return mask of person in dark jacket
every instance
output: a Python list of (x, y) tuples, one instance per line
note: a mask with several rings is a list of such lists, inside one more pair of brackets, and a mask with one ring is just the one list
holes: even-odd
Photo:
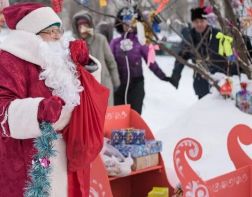
[[(114, 98), (115, 105), (126, 104), (124, 103), (131, 104), (132, 108), (141, 114), (142, 110), (143, 100), (145, 95), (144, 88), (144, 79), (142, 67), (142, 58), (147, 62), (149, 46), (145, 45), (141, 45), (138, 39), (136, 34), (136, 30), (122, 23), (121, 21), (127, 23), (131, 18), (130, 13), (135, 16), (135, 10), (132, 8), (122, 8), (118, 13), (117, 18), (120, 19), (115, 22), (115, 26), (117, 30), (121, 35), (120, 37), (112, 40), (110, 45), (116, 61), (118, 66), (119, 75), (121, 83), (118, 89), (115, 93), (115, 100)], [(156, 62), (149, 64), (150, 69), (160, 80), (168, 81), (169, 79), (165, 74), (158, 66)]]
[[(209, 25), (205, 17), (205, 7), (201, 8), (196, 8), (191, 10), (192, 28), (183, 29), (182, 32), (184, 39), (181, 44), (181, 49), (179, 54), (183, 59), (187, 60), (191, 59), (195, 63), (199, 63), (202, 59), (206, 62), (201, 62), (204, 67), (212, 74), (219, 72), (231, 75), (237, 74), (237, 68), (235, 64), (229, 64), (226, 58), (218, 54), (219, 46), (219, 41), (216, 36), (220, 30), (212, 27)], [(199, 99), (203, 97), (210, 92), (210, 85), (207, 80), (202, 77), (201, 74), (195, 72), (193, 77), (194, 77), (193, 85), (195, 92)], [(171, 83), (178, 89), (179, 82), (184, 65), (176, 60), (175, 64), (171, 78)], [(198, 59), (196, 53), (194, 53), (193, 48), (197, 51), (200, 56)]]
[(109, 44), (113, 38), (113, 35), (114, 25), (115, 24), (104, 21), (101, 21), (97, 26), (97, 31), (101, 34), (105, 36), (108, 42)]

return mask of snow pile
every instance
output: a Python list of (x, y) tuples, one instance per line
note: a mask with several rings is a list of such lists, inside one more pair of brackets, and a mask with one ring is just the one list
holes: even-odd
[[(241, 112), (235, 105), (235, 100), (229, 99), (223, 99), (215, 89), (212, 89), (212, 94), (208, 95), (201, 100), (197, 100), (192, 87), (192, 77), (193, 71), (186, 67), (183, 71), (179, 89), (177, 90), (168, 83), (161, 81), (156, 77), (144, 66), (145, 84), (145, 88), (146, 96), (144, 102), (143, 117), (152, 130), (156, 138), (163, 140), (163, 150), (162, 154), (166, 165), (167, 173), (170, 182), (174, 187), (178, 182), (173, 165), (173, 153), (176, 143), (183, 138), (188, 137), (194, 138), (201, 143), (203, 150), (202, 158), (197, 162), (189, 161), (193, 169), (205, 180), (215, 177), (234, 170), (234, 166), (229, 157), (227, 149), (227, 137), (231, 129), (236, 125), (241, 123), (252, 127), (252, 115)], [(168, 76), (170, 76), (173, 68), (174, 58), (164, 56), (157, 58), (158, 63)], [(235, 99), (235, 93), (240, 90), (240, 80), (235, 75), (232, 79), (233, 90), (232, 94)], [(252, 147), (242, 145), (243, 149), (252, 157)], [(225, 78), (219, 73), (214, 76), (222, 83)], [(252, 91), (252, 82), (248, 82), (248, 90)], [(247, 79), (243, 74), (241, 81), (247, 81)]]
[[(174, 174), (173, 159), (173, 153), (176, 143), (183, 138), (188, 137), (194, 138), (201, 143), (203, 150), (203, 154), (200, 160), (195, 162), (189, 161), (193, 169), (205, 180), (224, 174), (235, 169), (229, 157), (227, 149), (227, 137), (231, 129), (236, 125), (241, 123), (252, 127), (251, 115), (241, 112), (237, 107), (236, 109), (234, 100), (225, 100), (221, 97), (213, 94), (212, 95), (208, 95), (196, 103), (184, 114), (178, 118), (167, 130), (157, 134), (158, 138), (165, 139), (164, 144), (163, 158), (164, 156), (168, 176), (171, 183), (174, 187), (178, 183)], [(248, 146), (244, 148), (249, 155), (252, 156), (252, 146)]]

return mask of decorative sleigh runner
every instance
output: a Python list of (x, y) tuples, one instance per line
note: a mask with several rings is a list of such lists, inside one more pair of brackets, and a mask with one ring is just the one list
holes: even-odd
[(237, 125), (230, 131), (227, 142), (228, 146), (229, 155), (235, 166), (237, 169), (231, 172), (214, 178), (209, 180), (202, 180), (194, 171), (190, 166), (187, 161), (185, 155), (190, 159), (194, 161), (199, 160), (202, 154), (202, 148), (199, 142), (191, 138), (185, 138), (178, 142), (175, 148), (173, 157), (174, 159), (174, 165), (176, 173), (180, 181), (183, 192), (183, 197), (252, 197), (252, 161), (242, 149), (239, 144), (239, 142), (246, 145), (252, 144), (252, 129), (244, 125)]

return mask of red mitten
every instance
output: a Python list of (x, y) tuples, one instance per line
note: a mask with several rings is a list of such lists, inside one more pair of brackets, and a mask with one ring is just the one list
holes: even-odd
[(41, 122), (45, 121), (50, 123), (54, 123), (59, 119), (61, 112), (62, 108), (65, 104), (65, 103), (60, 97), (54, 96), (49, 97), (51, 98), (44, 99), (39, 103), (38, 112), (38, 121)]
[(85, 41), (78, 39), (80, 40), (71, 41), (69, 47), (71, 55), (71, 57), (74, 63), (77, 64), (83, 65), (83, 66), (87, 64), (89, 60), (89, 53), (87, 45)]

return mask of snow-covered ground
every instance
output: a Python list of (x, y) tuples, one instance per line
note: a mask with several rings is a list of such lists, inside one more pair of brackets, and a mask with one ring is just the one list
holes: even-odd
[[(183, 71), (181, 81), (180, 79), (179, 87), (177, 90), (168, 82), (162, 81), (155, 76), (147, 67), (148, 66), (143, 66), (144, 73), (145, 79), (145, 96), (142, 116), (152, 130), (156, 134), (166, 130), (172, 122), (173, 122), (182, 114), (193, 104), (198, 100), (194, 93), (192, 85), (193, 81), (192, 76), (193, 72), (192, 69), (185, 67)], [(157, 61), (159, 65), (166, 74), (167, 76), (171, 76), (172, 71), (174, 64), (175, 59), (169, 56), (157, 56)]]
[[(163, 141), (163, 150), (162, 154), (165, 162), (168, 177), (171, 184), (175, 186), (177, 182), (174, 172), (173, 161), (173, 153), (176, 143), (183, 138), (188, 137), (194, 138), (202, 144), (203, 150), (203, 154), (200, 160), (195, 162), (189, 161), (194, 170), (201, 176), (204, 181), (214, 177), (228, 172), (234, 170), (234, 166), (229, 157), (227, 150), (227, 137), (229, 132), (232, 127), (239, 123), (244, 123), (252, 127), (251, 115), (246, 114), (240, 111), (236, 108), (233, 100), (226, 100), (215, 94), (209, 95), (199, 101), (194, 94), (192, 86), (192, 70), (186, 67), (183, 71), (179, 89), (174, 89), (169, 83), (161, 81), (156, 77), (145, 66), (144, 70), (145, 80), (145, 86), (146, 96), (144, 102), (143, 117), (152, 130), (156, 138)], [(157, 61), (169, 77), (173, 67), (174, 58), (167, 57), (157, 57)], [(252, 156), (252, 146), (243, 147), (250, 156)]]
[[(145, 96), (143, 109), (142, 116), (146, 122), (153, 132), (156, 138), (162, 140), (164, 148), (162, 154), (165, 160), (168, 176), (174, 177), (173, 172), (170, 173), (170, 170), (172, 162), (172, 153), (166, 149), (168, 145), (169, 150), (175, 148), (174, 144), (170, 145), (169, 140), (179, 135), (175, 132), (169, 129), (170, 125), (178, 119), (181, 115), (186, 113), (189, 108), (198, 101), (193, 89), (193, 77), (192, 79), (193, 72), (191, 68), (185, 67), (182, 73), (182, 77), (179, 84), (179, 88), (175, 89), (169, 82), (162, 81), (155, 76), (147, 67), (148, 66), (143, 66), (144, 73), (145, 79)], [(166, 74), (167, 76), (171, 76), (172, 71), (174, 64), (175, 58), (168, 56), (157, 56), (156, 59), (159, 65)]]

